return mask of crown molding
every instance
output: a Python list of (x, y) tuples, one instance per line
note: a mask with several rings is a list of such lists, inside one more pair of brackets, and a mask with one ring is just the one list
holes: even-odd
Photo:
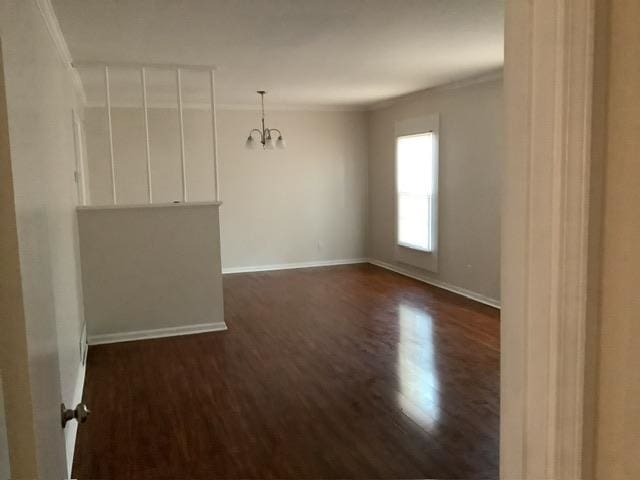
[[(269, 104), (264, 108), (268, 111), (315, 111), (313, 112), (323, 111), (330, 112), (335, 111), (362, 112), (367, 110), (366, 106), (343, 105), (309, 104)], [(221, 110), (235, 110), (260, 111), (260, 106), (256, 105), (240, 104), (220, 104), (216, 107)]]
[[(270, 112), (279, 111), (285, 112), (290, 111), (327, 112), (364, 112), (368, 110), (365, 106), (331, 105), (322, 105), (304, 104), (296, 105), (277, 104), (265, 106), (265, 109)], [(259, 112), (261, 107), (256, 105), (234, 104), (216, 104), (216, 111), (251, 111)], [(185, 102), (182, 108), (196, 110), (210, 110), (211, 106), (209, 102)], [(157, 102), (147, 107), (150, 109), (177, 109), (176, 103), (162, 102)], [(142, 108), (142, 105), (128, 102), (112, 102), (112, 108)], [(85, 102), (86, 108), (105, 108), (104, 102)]]
[(72, 66), (72, 58), (53, 7), (50, 0), (34, 0), (39, 10), (60, 58), (65, 67), (71, 76), (73, 84), (83, 103), (86, 104), (86, 94), (82, 82), (78, 73)]
[(417, 95), (424, 93), (435, 93), (443, 91), (453, 90), (468, 87), (473, 85), (497, 81), (503, 79), (503, 69), (499, 68), (485, 73), (446, 83), (407, 93), (402, 95), (378, 102), (369, 105), (367, 110), (374, 111), (387, 108), (411, 97)]
[(77, 69), (88, 68), (97, 68), (104, 69), (104, 67), (115, 68), (140, 70), (142, 68), (164, 70), (175, 70), (179, 69), (206, 72), (215, 71), (219, 69), (216, 65), (194, 64), (159, 63), (121, 62), (123, 61), (102, 61), (80, 60), (78, 61), (73, 61), (72, 66)]

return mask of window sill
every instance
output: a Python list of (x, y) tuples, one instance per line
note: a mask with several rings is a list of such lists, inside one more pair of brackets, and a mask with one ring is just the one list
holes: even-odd
[(411, 244), (398, 242), (395, 246), (422, 253), (429, 254), (433, 253), (433, 249), (429, 249), (423, 248), (419, 246)]
[(438, 273), (438, 257), (437, 250), (426, 251), (421, 249), (415, 249), (417, 248), (398, 244), (395, 245), (395, 259), (400, 262), (409, 265), (435, 273)]

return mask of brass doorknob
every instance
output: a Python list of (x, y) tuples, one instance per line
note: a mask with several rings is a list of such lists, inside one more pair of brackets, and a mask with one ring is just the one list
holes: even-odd
[(80, 423), (84, 423), (87, 419), (91, 412), (88, 408), (84, 403), (79, 403), (75, 409), (67, 409), (64, 404), (61, 404), (61, 422), (62, 428), (65, 428), (66, 424), (69, 420), (76, 419)]

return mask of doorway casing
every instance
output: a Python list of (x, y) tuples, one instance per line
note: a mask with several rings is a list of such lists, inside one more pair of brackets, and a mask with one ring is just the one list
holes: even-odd
[(594, 78), (598, 78), (601, 26), (606, 25), (600, 0), (537, 0), (507, 2), (505, 41), (506, 160), (503, 171), (502, 239), (501, 479), (581, 479), (590, 477), (592, 382), (590, 339), (595, 335), (591, 281), (596, 275), (598, 248), (592, 248), (600, 240), (591, 232), (599, 211), (595, 185), (602, 181), (599, 166), (603, 131), (593, 128), (593, 124), (603, 124), (597, 98), (603, 85), (594, 86)]

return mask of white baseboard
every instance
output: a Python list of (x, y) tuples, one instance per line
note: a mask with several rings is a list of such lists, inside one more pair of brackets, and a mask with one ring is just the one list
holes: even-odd
[[(76, 440), (78, 425), (77, 421), (69, 421), (65, 427), (64, 432), (66, 453), (68, 476), (67, 478), (72, 478), (72, 471)], [(65, 406), (72, 409), (82, 401), (85, 380), (86, 368), (86, 364), (81, 360), (79, 364), (77, 377), (71, 404)]]
[(89, 345), (96, 345), (148, 339), (186, 335), (227, 330), (227, 325), (223, 322), (210, 323), (184, 326), (163, 328), (139, 331), (125, 332), (93, 335), (89, 335), (88, 340)]
[(222, 274), (243, 273), (280, 270), (306, 268), (332, 266), (364, 263), (368, 263), (368, 258), (357, 258), (355, 259), (323, 260), (304, 262), (282, 264), (236, 267), (222, 268)]
[(370, 258), (367, 262), (372, 264), (428, 284), (455, 293), (459, 294), (477, 302), (485, 304), (495, 308), (500, 309), (501, 307), (500, 301), (483, 295), (463, 288), (452, 285), (442, 281), (429, 279), (418, 276), (400, 267), (375, 259)]
[(358, 258), (354, 259), (346, 259), (302, 262), (294, 263), (223, 268), (222, 274), (245, 273), (281, 270), (332, 266), (339, 265), (344, 265), (365, 263), (369, 263), (434, 286), (450, 291), (495, 308), (500, 309), (500, 303), (499, 301), (475, 292), (440, 281), (420, 277), (400, 267), (376, 259), (368, 258)]

